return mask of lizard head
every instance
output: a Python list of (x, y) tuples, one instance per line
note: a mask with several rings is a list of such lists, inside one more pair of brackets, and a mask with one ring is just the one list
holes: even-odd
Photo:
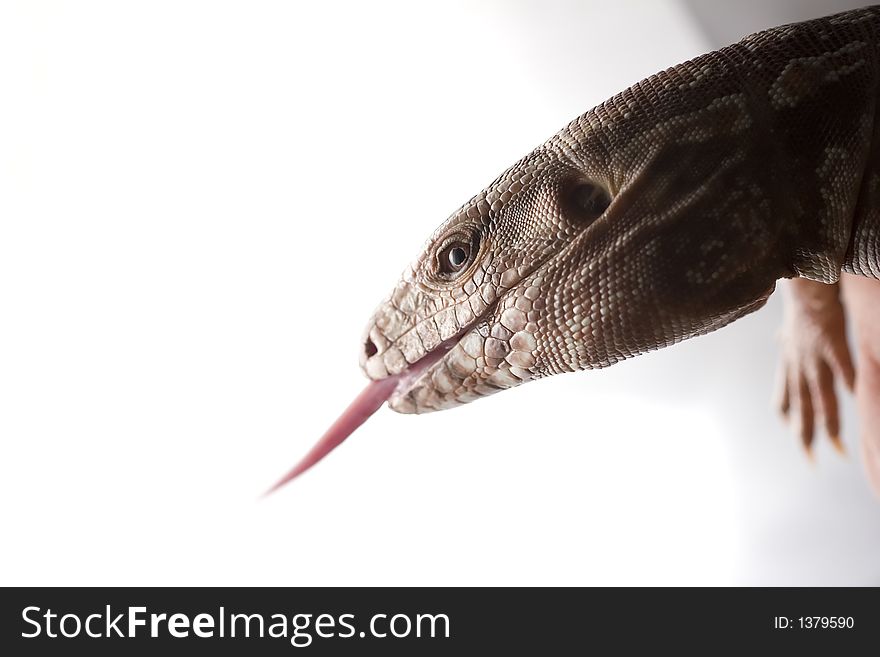
[(445, 221), (428, 240), (424, 248), (374, 314), (366, 331), (360, 363), (369, 378), (400, 377), (400, 385), (389, 401), (392, 409), (403, 412), (422, 412), (455, 406), (541, 375), (536, 353), (541, 337), (536, 323), (547, 303), (539, 271), (602, 215), (612, 200), (610, 181), (594, 172), (592, 176), (566, 162), (550, 149), (539, 148), (509, 169)]
[(600, 367), (719, 328), (765, 303), (778, 273), (770, 262), (777, 237), (769, 217), (775, 210), (755, 178), (755, 154), (744, 152), (740, 133), (749, 123), (741, 120), (737, 131), (730, 126), (744, 114), (737, 101), (654, 128), (656, 134), (620, 122), (616, 127), (617, 147), (609, 148), (609, 134), (597, 135), (587, 114), (513, 166), (440, 225), (370, 320), (364, 339), (360, 365), (370, 379), (398, 381), (388, 404), (398, 412), (419, 413), (449, 408), (528, 381), (563, 372)]

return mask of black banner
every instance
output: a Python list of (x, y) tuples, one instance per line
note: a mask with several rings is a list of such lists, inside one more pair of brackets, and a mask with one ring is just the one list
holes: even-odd
[(228, 649), (239, 654), (292, 654), (335, 655), (371, 653), (390, 655), (441, 655), (468, 649), (510, 650), (518, 654), (547, 654), (548, 650), (588, 652), (599, 649), (631, 650), (651, 644), (664, 649), (695, 649), (742, 648), (839, 650), (880, 645), (880, 596), (877, 589), (736, 589), (426, 588), (21, 588), (2, 590), (0, 651), (6, 655), (67, 653), (72, 649), (92, 655), (119, 655), (133, 649), (146, 649), (171, 655)]

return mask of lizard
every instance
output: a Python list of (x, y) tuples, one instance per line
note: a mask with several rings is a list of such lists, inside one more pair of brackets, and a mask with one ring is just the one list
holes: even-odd
[(364, 334), (359, 364), (371, 383), (326, 435), (275, 488), (313, 466), (386, 401), (393, 411), (419, 414), (452, 408), (522, 384), (558, 374), (600, 368), (722, 328), (763, 306), (781, 279), (793, 278), (827, 284), (837, 283), (842, 272), (880, 280), (880, 131), (876, 127), (880, 56), (880, 7), (870, 7), (769, 29), (650, 76), (583, 114), (500, 175), (441, 224), (371, 318)]

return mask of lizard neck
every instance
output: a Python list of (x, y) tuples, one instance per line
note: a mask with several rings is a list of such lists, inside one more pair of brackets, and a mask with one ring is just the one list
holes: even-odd
[[(748, 38), (724, 50), (744, 62), (745, 88), (749, 89), (757, 124), (763, 123), (775, 155), (770, 161), (754, 165), (774, 168), (766, 173), (785, 198), (785, 213), (778, 242), (779, 257), (790, 274), (830, 284), (837, 281), (842, 270), (852, 269), (860, 263), (877, 265), (876, 236), (880, 206), (880, 147), (875, 128), (878, 80), (877, 34), (880, 29), (880, 14), (876, 7), (767, 31)], [(873, 258), (869, 257), (871, 237), (875, 240)]]
[[(761, 32), (646, 79), (574, 121), (548, 144), (570, 160), (585, 167), (599, 161), (612, 175), (607, 185), (614, 191), (639, 189), (655, 201), (645, 212), (655, 214), (699, 187), (724, 213), (692, 219), (686, 229), (697, 232), (711, 222), (706, 238), (723, 239), (731, 259), (751, 259), (768, 283), (780, 277), (799, 276), (828, 283), (837, 281), (842, 270), (878, 277), (880, 263), (880, 137), (875, 129), (878, 82), (878, 45), (880, 41), (880, 8), (869, 8)], [(661, 178), (673, 171), (686, 171), (703, 181), (673, 180), (661, 191)], [(696, 207), (694, 214), (712, 210)]]

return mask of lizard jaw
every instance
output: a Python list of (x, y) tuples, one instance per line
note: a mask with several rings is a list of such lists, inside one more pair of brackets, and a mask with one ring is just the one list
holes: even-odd
[(455, 336), (444, 341), (417, 361), (408, 367), (402, 373), (388, 377), (396, 380), (396, 384), (389, 398), (389, 404), (393, 405), (396, 401), (404, 396), (417, 385), (430, 368), (443, 359), (449, 351), (453, 349), (464, 333), (471, 329), (470, 325)]
[(472, 331), (473, 326), (467, 326), (455, 336), (444, 341), (434, 349), (399, 374), (392, 376), (397, 379), (397, 383), (389, 397), (388, 402), (389, 408), (397, 412), (406, 413), (418, 413), (426, 409), (421, 409), (413, 397), (413, 393), (428, 384), (434, 371), (453, 349), (457, 347), (464, 336)]
[(473, 352), (475, 348), (482, 350), (486, 339), (483, 333), (488, 334), (488, 324), (497, 310), (499, 303), (503, 297), (499, 297), (486, 306), (482, 312), (448, 338), (397, 374), (390, 376), (397, 379), (397, 383), (388, 400), (388, 406), (393, 411), (406, 414), (417, 414), (459, 405), (461, 402), (454, 398), (447, 399), (443, 405), (437, 407), (436, 402), (429, 405), (424, 404), (424, 393), (430, 391), (435, 396), (443, 391), (438, 389), (438, 385), (449, 384), (454, 380), (459, 383), (475, 374), (475, 369), (466, 352)]
[(536, 377), (532, 367), (535, 363), (534, 352), (536, 344), (533, 334), (537, 327), (527, 322), (525, 313), (515, 307), (515, 291), (498, 298), (481, 316), (398, 375), (400, 379), (389, 399), (388, 406), (396, 412), (407, 414), (419, 414), (452, 408), (518, 385)]

